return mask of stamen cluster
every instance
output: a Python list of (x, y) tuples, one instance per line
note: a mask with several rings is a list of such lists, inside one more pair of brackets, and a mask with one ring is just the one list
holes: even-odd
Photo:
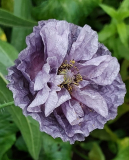
[[(59, 85), (58, 86), (62, 88), (65, 88), (71, 93), (73, 89), (73, 85), (77, 85), (78, 86), (80, 81), (81, 81), (83, 80), (81, 75), (79, 73), (79, 69), (75, 66), (75, 62), (76, 61), (72, 60), (68, 63), (68, 62), (66, 59), (59, 68), (58, 71), (58, 75), (64, 75), (64, 81)], [(68, 72), (72, 72), (71, 73), (69, 76)]]

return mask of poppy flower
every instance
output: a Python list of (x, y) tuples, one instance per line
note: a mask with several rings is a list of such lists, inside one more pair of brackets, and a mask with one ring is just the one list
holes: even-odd
[(98, 42), (98, 34), (87, 25), (81, 27), (64, 21), (60, 21), (52, 19), (54, 20), (40, 21), (38, 25), (33, 28), (33, 32), (26, 39), (27, 48), (20, 52), (18, 59), (15, 61), (15, 65), (9, 68), (7, 78), (10, 82), (8, 85), (9, 89), (13, 92), (13, 96), (16, 106), (18, 106), (22, 109), (25, 116), (29, 115), (39, 122), (41, 131), (45, 132), (55, 138), (59, 137), (64, 141), (68, 141), (72, 144), (76, 141), (83, 141), (95, 128), (102, 129), (107, 121), (116, 117), (117, 113), (117, 107), (124, 102), (124, 97), (126, 92), (125, 85), (121, 79), (119, 72), (120, 68), (119, 64), (116, 58), (111, 56), (110, 51), (102, 44)]

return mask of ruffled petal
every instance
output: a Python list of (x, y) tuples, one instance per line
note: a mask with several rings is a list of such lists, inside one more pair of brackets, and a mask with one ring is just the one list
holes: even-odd
[(106, 103), (103, 97), (97, 92), (93, 90), (86, 88), (85, 90), (81, 91), (80, 89), (76, 88), (72, 93), (72, 95), (75, 99), (84, 104), (90, 108), (91, 108), (104, 117), (107, 117), (108, 115), (108, 108)]
[(50, 115), (56, 107), (56, 105), (58, 101), (58, 97), (56, 91), (51, 91), (49, 94), (49, 96), (45, 104), (45, 115), (46, 117)]
[(78, 65), (79, 67), (79, 71), (81, 75), (82, 75), (84, 79), (89, 79), (93, 81), (97, 84), (102, 85), (108, 85), (112, 83), (117, 76), (120, 68), (119, 65), (119, 64), (116, 58), (114, 57), (109, 56), (111, 55), (105, 55), (103, 56), (99, 56), (101, 57), (94, 58), (82, 64)]
[(60, 92), (58, 94), (58, 101), (56, 105), (58, 107), (59, 106), (70, 99), (71, 99), (71, 97), (68, 91), (64, 88), (62, 88)]
[(40, 71), (37, 75), (35, 79), (34, 87), (34, 91), (36, 91), (41, 90), (48, 81), (50, 79), (50, 75), (48, 74), (50, 69), (50, 66), (47, 64), (46, 63), (43, 67), (42, 71)]
[(44, 43), (44, 52), (47, 53), (48, 57), (51, 57), (56, 56), (58, 60), (58, 68), (62, 63), (63, 61), (65, 56), (66, 56), (68, 48), (68, 37), (70, 32), (69, 25), (66, 21), (58, 21), (54, 22), (50, 22), (45, 25), (41, 30), (40, 34)]
[(72, 100), (71, 98), (70, 103), (73, 107), (76, 113), (79, 117), (84, 117), (84, 112), (82, 108), (82, 107), (79, 102), (73, 99)]
[(98, 48), (98, 36), (96, 32), (92, 30), (90, 26), (86, 25), (81, 29), (81, 30), (79, 35), (76, 41), (76, 42), (73, 43), (70, 54), (71, 59), (74, 59), (76, 61), (83, 60), (87, 60), (91, 59), (96, 52)]
[(43, 89), (39, 91), (34, 99), (28, 107), (27, 111), (28, 110), (29, 112), (29, 108), (32, 108), (40, 105), (45, 103), (49, 95), (50, 88), (49, 90), (49, 88), (46, 84)]
[(79, 118), (79, 117), (76, 113), (73, 107), (70, 102), (71, 101), (68, 101), (63, 104), (62, 105), (62, 109), (64, 114), (71, 125), (75, 125), (78, 124), (83, 121), (83, 118)]

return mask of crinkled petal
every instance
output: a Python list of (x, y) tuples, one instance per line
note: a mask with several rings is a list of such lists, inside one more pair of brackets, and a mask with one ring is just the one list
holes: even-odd
[(73, 107), (70, 102), (71, 101), (68, 101), (63, 104), (62, 105), (62, 109), (67, 119), (71, 125), (75, 125), (80, 123), (80, 122), (84, 120), (81, 118), (79, 118), (79, 117), (76, 113)]
[(39, 91), (38, 92), (36, 96), (29, 106), (28, 107), (27, 111), (28, 110), (29, 112), (29, 108), (32, 108), (40, 105), (45, 103), (49, 95), (50, 88), (49, 90), (49, 88), (46, 84), (43, 89)]
[(114, 57), (109, 56), (111, 55), (106, 55), (102, 56), (99, 57), (95, 58), (94, 58), (84, 63), (79, 65), (79, 71), (81, 75), (82, 75), (84, 79), (89, 79), (93, 81), (97, 84), (102, 85), (108, 85), (112, 83), (118, 74), (119, 70), (120, 69), (119, 64), (116, 58)]
[(91, 59), (96, 52), (98, 48), (98, 36), (96, 32), (92, 30), (90, 26), (86, 25), (81, 29), (81, 30), (79, 35), (76, 41), (76, 42), (73, 43), (70, 54), (71, 59), (74, 59), (76, 61), (83, 60), (87, 60)]
[(70, 99), (71, 99), (71, 97), (68, 91), (64, 88), (62, 88), (60, 92), (58, 94), (58, 101), (56, 105), (56, 107), (60, 106), (62, 104)]
[(49, 58), (50, 57), (56, 56), (58, 60), (58, 67), (62, 64), (63, 60), (67, 53), (68, 47), (68, 37), (70, 32), (69, 28), (69, 24), (65, 21), (60, 21), (56, 22), (50, 22), (45, 25), (41, 30), (40, 34), (44, 43), (45, 51), (44, 49), (45, 54), (46, 52)]
[(46, 117), (50, 115), (56, 107), (56, 105), (58, 101), (58, 97), (56, 91), (51, 91), (49, 94), (49, 96), (45, 104), (45, 115)]
[(78, 101), (72, 99), (71, 98), (70, 103), (74, 109), (76, 113), (79, 117), (84, 117), (84, 112), (82, 108), (82, 107)]
[(50, 77), (48, 73), (49, 73), (50, 68), (49, 64), (45, 64), (43, 67), (42, 71), (40, 71), (37, 75), (35, 79), (34, 88), (35, 91), (41, 90), (48, 81)]
[(61, 84), (64, 80), (64, 76), (62, 75), (53, 75), (55, 76), (51, 76), (51, 81), (57, 86)]
[(47, 58), (47, 62), (50, 66), (50, 72), (48, 73), (52, 74), (56, 74), (58, 70), (58, 61), (56, 57), (55, 56), (53, 57), (49, 57)]
[(104, 117), (107, 117), (108, 113), (108, 108), (106, 103), (103, 97), (97, 92), (93, 90), (86, 88), (85, 90), (81, 91), (82, 90), (75, 88), (77, 89), (72, 92), (72, 96), (77, 100), (84, 104), (90, 108), (91, 108)]

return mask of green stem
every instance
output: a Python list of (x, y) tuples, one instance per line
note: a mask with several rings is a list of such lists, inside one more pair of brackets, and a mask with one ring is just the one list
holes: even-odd
[(6, 103), (5, 103), (1, 105), (0, 104), (0, 109), (11, 105), (14, 105), (14, 101)]
[(82, 154), (77, 150), (74, 148), (73, 151), (82, 158), (86, 160), (88, 160), (90, 159), (86, 156)]
[(112, 130), (106, 125), (105, 124), (104, 128), (106, 131), (111, 137), (112, 141), (113, 141), (117, 142), (119, 139), (116, 134), (114, 134)]

